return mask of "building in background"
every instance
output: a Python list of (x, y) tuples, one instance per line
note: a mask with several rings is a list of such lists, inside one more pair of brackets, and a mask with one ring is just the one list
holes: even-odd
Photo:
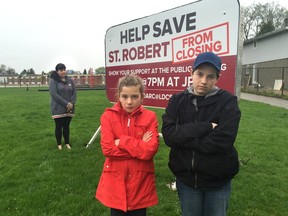
[(267, 33), (254, 38), (244, 41), (242, 59), (242, 86), (247, 87), (253, 85), (270, 90), (278, 90), (288, 87), (288, 18), (286, 18), (285, 23), (285, 28), (279, 29), (272, 32)]

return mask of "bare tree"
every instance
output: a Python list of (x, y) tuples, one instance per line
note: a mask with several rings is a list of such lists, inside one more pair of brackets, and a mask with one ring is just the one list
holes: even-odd
[(7, 71), (6, 69), (6, 74), (9, 75), (17, 75), (17, 72), (16, 74), (15, 69), (8, 67)]
[(260, 3), (255, 4), (255, 3), (250, 6), (244, 8), (244, 39), (248, 39), (252, 37), (258, 36), (265, 33), (278, 29), (282, 28), (284, 25), (284, 21), (288, 14), (288, 10), (284, 7), (281, 6), (277, 3), (271, 2), (273, 3), (268, 3), (264, 4)]
[(0, 75), (17, 75), (17, 72), (16, 74), (15, 69), (8, 67), (7, 69), (6, 65), (2, 64), (1, 63), (0, 70)]
[(0, 75), (2, 75), (6, 73), (6, 65), (2, 64), (1, 63), (0, 70)]

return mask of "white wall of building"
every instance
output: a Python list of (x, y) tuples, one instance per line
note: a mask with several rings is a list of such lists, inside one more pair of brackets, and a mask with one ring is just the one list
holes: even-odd
[(288, 30), (287, 28), (278, 32), (270, 33), (267, 34), (267, 36), (264, 35), (257, 38), (252, 39), (246, 42), (243, 47), (242, 64), (243, 65), (253, 64), (263, 62), (282, 59), (288, 58)]

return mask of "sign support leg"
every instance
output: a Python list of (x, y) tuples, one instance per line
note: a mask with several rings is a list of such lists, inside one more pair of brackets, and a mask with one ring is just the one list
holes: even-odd
[(101, 127), (100, 125), (90, 140), (86, 146), (87, 149), (96, 138), (100, 132)]

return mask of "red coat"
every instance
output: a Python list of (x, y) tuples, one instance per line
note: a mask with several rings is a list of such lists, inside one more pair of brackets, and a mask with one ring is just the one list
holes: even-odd
[[(121, 107), (120, 103), (116, 103), (112, 108), (107, 108), (101, 117), (101, 143), (102, 151), (106, 159), (103, 167), (103, 171), (96, 192), (96, 198), (104, 205), (108, 207), (128, 211), (144, 208), (158, 204), (158, 199), (156, 191), (156, 187), (153, 158), (157, 151), (159, 146), (158, 125), (157, 117), (155, 113), (140, 106), (137, 110), (130, 114), (126, 113)], [(148, 131), (153, 131), (153, 138), (147, 142), (142, 141), (143, 134)], [(120, 139), (119, 146), (114, 145), (114, 139)]]

